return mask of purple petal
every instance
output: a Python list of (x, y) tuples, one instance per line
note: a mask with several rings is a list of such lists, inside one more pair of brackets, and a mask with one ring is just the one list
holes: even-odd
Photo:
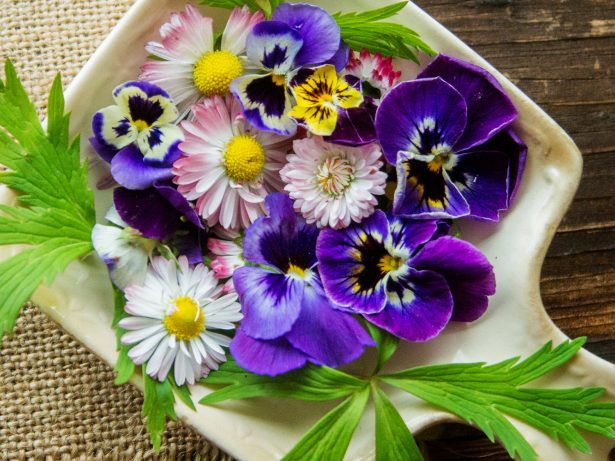
[(429, 168), (429, 164), (421, 160), (409, 159), (405, 154), (400, 153), (397, 168), (398, 180), (394, 198), (393, 214), (417, 218), (449, 218), (465, 216), (469, 214), (470, 210), (468, 203), (448, 176), (447, 172), (443, 169), (436, 170)]
[(301, 368), (306, 364), (308, 357), (302, 352), (294, 348), (285, 338), (281, 338), (272, 340), (260, 340), (252, 338), (245, 333), (241, 327), (236, 332), (230, 346), (230, 351), (239, 366), (253, 373), (264, 375), (274, 376), (288, 372), (295, 369)]
[(428, 340), (438, 335), (444, 328), (451, 317), (453, 306), (453, 300), (445, 279), (435, 272), (410, 269), (408, 273), (396, 283), (390, 280), (387, 287), (388, 301), (386, 306), (380, 313), (364, 316), (367, 320), (376, 325), (405, 340), (415, 342)]
[(144, 81), (129, 81), (118, 86), (114, 89), (113, 94), (114, 98), (119, 96), (122, 91), (127, 88), (134, 87), (138, 88), (144, 92), (149, 98), (156, 96), (161, 96), (165, 98), (170, 99), (170, 97), (168, 93), (157, 85)]
[(376, 129), (388, 163), (396, 164), (399, 152), (412, 152), (425, 155), (431, 154), (434, 149), (442, 150), (453, 147), (463, 134), (467, 117), (467, 107), (462, 95), (450, 85), (440, 78), (435, 78), (403, 82), (392, 89), (382, 100), (376, 115)]
[(320, 7), (304, 3), (291, 4), (283, 3), (277, 7), (272, 16), (273, 20), (286, 23), (299, 33), (303, 40), (303, 45), (295, 58), (295, 67), (310, 66), (324, 63), (333, 57), (338, 50), (341, 38), (339, 26), (330, 14)]
[(336, 367), (352, 361), (361, 356), (365, 346), (373, 346), (374, 344), (370, 336), (352, 315), (335, 309), (322, 290), (318, 282), (313, 286), (306, 287), (299, 317), (286, 337), (293, 346), (310, 356), (315, 363), (332, 367)]
[(482, 68), (462, 60), (441, 54), (420, 74), (418, 78), (440, 77), (455, 88), (462, 95), (466, 102), (468, 110), (468, 118), (466, 130), (455, 146), (456, 152), (481, 144), (515, 120), (517, 112), (512, 102), (508, 97), (496, 79), (488, 72)]
[(433, 238), (439, 230), (439, 225), (440, 221), (432, 220), (414, 220), (398, 216), (390, 218), (390, 229), (393, 248), (407, 248), (411, 254), (415, 253), (418, 248), (425, 243)]
[(321, 231), (318, 239), (316, 251), (319, 263), (319, 271), (326, 293), (333, 302), (353, 312), (364, 313), (371, 313), (378, 312), (384, 307), (385, 299), (384, 288), (381, 275), (377, 268), (379, 256), (386, 254), (384, 243), (388, 235), (388, 222), (385, 214), (378, 209), (372, 216), (366, 219), (362, 223), (352, 225), (345, 229), (337, 230), (326, 228)]
[(470, 215), (479, 218), (495, 221), (499, 221), (499, 212), (508, 208), (508, 182), (509, 160), (508, 156), (502, 152), (477, 151), (458, 155), (456, 165), (448, 174), (470, 206)]
[(342, 72), (348, 63), (350, 50), (349, 46), (340, 39), (340, 44), (338, 49), (336, 53), (326, 62), (323, 64), (333, 64), (335, 67), (337, 72), (340, 73)]
[(367, 144), (378, 141), (375, 125), (375, 118), (377, 107), (372, 98), (365, 98), (364, 102), (359, 108), (343, 109), (338, 109), (338, 119), (336, 127), (331, 136), (324, 138), (328, 142), (352, 146), (358, 146)]
[(137, 146), (131, 145), (116, 153), (111, 162), (111, 173), (114, 179), (121, 185), (129, 189), (138, 190), (143, 190), (151, 187), (157, 181), (171, 179), (173, 175), (170, 167), (158, 167), (147, 165), (143, 162), (143, 156)]
[(262, 339), (275, 339), (290, 331), (299, 315), (304, 288), (304, 283), (280, 273), (274, 273), (259, 267), (245, 266), (237, 269), (233, 275), (233, 284), (239, 296), (244, 316), (241, 325), (245, 332), (253, 338)]
[(205, 229), (198, 214), (192, 205), (182, 194), (178, 192), (176, 188), (171, 181), (158, 181), (154, 183), (154, 187), (164, 199), (168, 201), (170, 205), (182, 214), (190, 222), (198, 228)]
[(107, 162), (110, 162), (118, 151), (118, 150), (98, 139), (94, 136), (89, 138), (89, 142), (96, 152), (101, 158)]
[(287, 74), (293, 67), (297, 54), (301, 49), (304, 43), (300, 33), (284, 22), (276, 20), (264, 21), (254, 26), (249, 35), (246, 42), (246, 50), (248, 58), (255, 63), (259, 63), (262, 67), (279, 75)]
[(474, 321), (484, 314), (488, 305), (488, 296), (493, 295), (496, 287), (495, 276), (492, 266), (484, 255), (478, 249), (467, 242), (451, 237), (444, 237), (428, 243), (417, 256), (412, 259), (411, 263), (413, 267), (423, 270), (428, 270), (439, 273), (445, 277), (453, 296), (454, 308), (452, 320), (466, 322)]
[(142, 190), (131, 190), (119, 187), (114, 190), (114, 203), (118, 213), (122, 219), (130, 226), (138, 230), (143, 236), (155, 239), (164, 240), (168, 238), (177, 230), (181, 223), (181, 216), (179, 212), (153, 188)]
[(207, 250), (206, 241), (206, 232), (191, 225), (186, 225), (179, 228), (169, 243), (171, 247), (177, 250), (179, 254), (187, 257), (189, 264), (195, 265), (204, 262), (203, 255)]

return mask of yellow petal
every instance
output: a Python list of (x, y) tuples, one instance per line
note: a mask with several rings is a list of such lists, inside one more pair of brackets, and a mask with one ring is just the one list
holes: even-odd
[(342, 79), (340, 79), (337, 85), (335, 90), (334, 97), (336, 105), (345, 109), (354, 108), (360, 106), (363, 102), (363, 97), (362, 93), (349, 85)]
[(294, 94), (298, 105), (309, 107), (320, 104), (324, 101), (329, 102), (333, 100), (333, 93), (338, 84), (338, 78), (334, 66), (330, 65), (325, 65), (314, 70), (313, 74), (307, 78), (304, 82), (298, 85), (293, 88)]
[(310, 132), (316, 135), (323, 136), (328, 136), (332, 134), (335, 129), (337, 123), (338, 115), (335, 109), (325, 105), (320, 106), (309, 107), (299, 106), (295, 106), (288, 115), (294, 118), (303, 120)]

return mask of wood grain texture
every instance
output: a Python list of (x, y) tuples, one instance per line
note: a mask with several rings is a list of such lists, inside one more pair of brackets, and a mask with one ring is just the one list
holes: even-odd
[[(574, 201), (562, 223), (550, 248), (543, 268), (541, 287), (544, 302), (549, 314), (558, 326), (570, 337), (588, 336), (587, 349), (615, 364), (615, 0), (416, 0), (418, 4), (494, 65), (533, 99), (571, 135), (583, 153), (584, 169), (581, 184)], [(501, 447), (492, 444), (478, 433), (457, 426), (444, 428), (437, 440), (424, 440), (423, 445), (431, 461), (474, 460), (504, 461), (510, 459)]]

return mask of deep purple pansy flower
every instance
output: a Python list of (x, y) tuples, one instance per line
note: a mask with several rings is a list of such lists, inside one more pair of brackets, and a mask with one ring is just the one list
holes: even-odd
[(425, 341), (438, 335), (450, 320), (469, 322), (478, 319), (486, 310), (489, 296), (495, 292), (495, 278), (492, 266), (481, 252), (469, 243), (452, 237), (441, 235), (447, 226), (433, 220), (412, 220), (401, 217), (387, 218), (384, 212), (378, 210), (363, 222), (342, 230), (324, 229), (319, 236), (317, 246), (320, 273), (325, 291), (331, 300), (351, 312), (363, 314), (368, 321), (407, 341)]
[(230, 347), (232, 355), (240, 366), (254, 373), (269, 375), (277, 375), (304, 366), (306, 362), (336, 367), (359, 357), (366, 346), (373, 346), (373, 341), (352, 315), (337, 309), (324, 293), (317, 269), (316, 244), (318, 233), (316, 226), (309, 225), (294, 212), (292, 202), (288, 196), (282, 193), (269, 194), (265, 201), (268, 215), (261, 217), (247, 229), (243, 242), (244, 246), (243, 257), (254, 265), (237, 268), (233, 276), (234, 286), (240, 298), (244, 317)]
[(526, 148), (510, 126), (517, 116), (516, 109), (495, 78), (482, 68), (452, 57), (440, 55), (415, 80), (400, 83), (383, 98), (376, 115), (376, 129), (388, 162), (397, 166), (398, 184), (394, 199), (393, 212), (399, 215), (426, 218), (436, 218), (470, 216), (493, 221), (499, 221), (499, 212), (507, 209), (519, 183), (525, 161)]
[(178, 116), (177, 109), (166, 92), (159, 87), (148, 82), (130, 81), (119, 86), (112, 92), (115, 104), (102, 109), (95, 114), (92, 121), (93, 137), (89, 140), (97, 153), (105, 160), (111, 163), (111, 173), (116, 182), (129, 189), (140, 190), (151, 188), (154, 182), (172, 178), (171, 166), (180, 156), (179, 145), (183, 140), (183, 134), (180, 128), (174, 124)]
[(230, 89), (240, 102), (247, 119), (258, 129), (274, 132), (285, 135), (292, 135), (296, 130), (296, 123), (287, 115), (293, 106), (288, 85), (288, 77), (294, 70), (304, 67), (332, 63), (339, 70), (343, 69), (348, 59), (348, 49), (341, 41), (340, 30), (334, 18), (322, 8), (312, 5), (300, 3), (282, 3), (274, 12), (271, 20), (264, 21), (254, 26), (247, 39), (247, 56), (252, 63), (267, 73), (243, 76), (233, 81)]

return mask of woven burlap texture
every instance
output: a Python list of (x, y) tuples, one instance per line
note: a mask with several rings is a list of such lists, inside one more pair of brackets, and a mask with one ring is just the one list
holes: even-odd
[[(168, 425), (167, 436), (159, 456), (152, 452), (146, 432), (140, 417), (142, 394), (130, 385), (114, 386), (114, 372), (95, 356), (86, 350), (30, 304), (23, 310), (14, 335), (5, 339), (0, 350), (0, 459), (101, 459), (118, 460), (181, 459), (224, 460), (230, 459), (191, 429), (180, 423)], [(69, 83), (131, 4), (133, 0), (0, 0), (0, 59), (11, 58), (42, 116), (48, 91), (56, 72), (61, 71), (65, 85)]]

